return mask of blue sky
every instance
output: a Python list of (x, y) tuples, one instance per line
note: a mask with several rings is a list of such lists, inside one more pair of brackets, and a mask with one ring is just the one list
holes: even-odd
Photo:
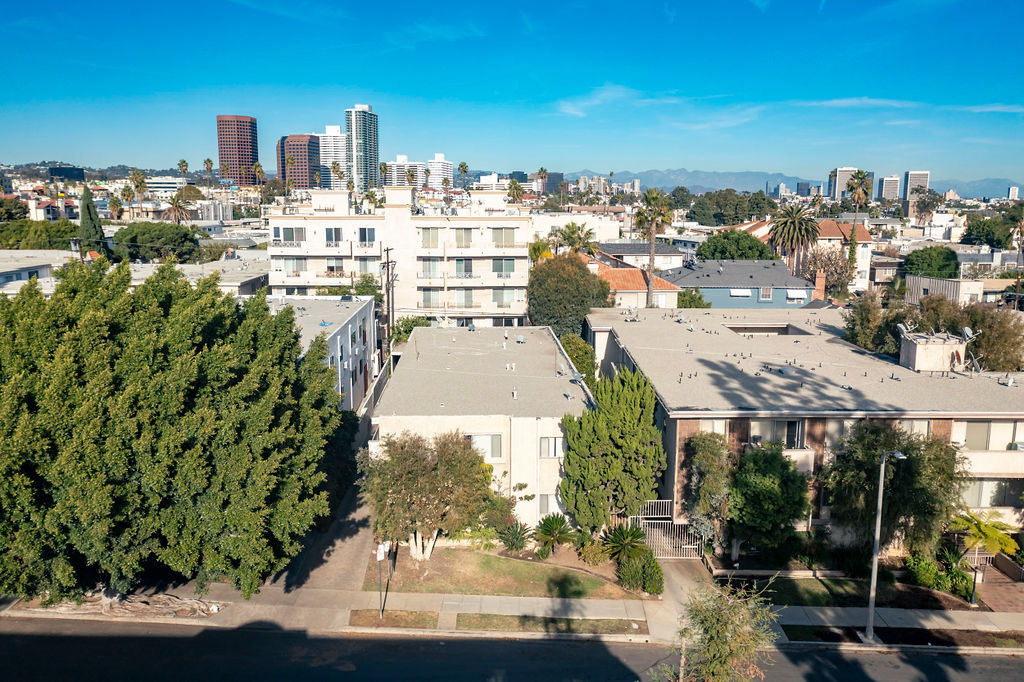
[(931, 168), (933, 178), (1024, 177), (1024, 61), (1021, 57), (1021, 3), (1008, 0), (726, 0), (683, 2), (600, 2), (512, 3), (321, 3), (308, 0), (217, 0), (150, 3), (110, 1), (102, 4), (23, 3), (5, 8), (0, 37), (6, 49), (0, 100), (0, 162), (58, 159), (90, 165), (124, 164), (170, 168), (181, 156), (197, 167), (205, 156), (216, 158), (215, 114), (249, 114), (259, 118), (260, 160), (272, 171), (274, 141), (282, 134), (320, 131), (325, 124), (343, 123), (343, 110), (357, 102), (371, 103), (380, 116), (381, 157), (386, 161), (399, 152), (420, 159), (439, 151), (474, 168), (620, 171), (665, 168), (777, 171), (820, 179), (835, 165), (856, 165), (887, 174), (910, 168)]

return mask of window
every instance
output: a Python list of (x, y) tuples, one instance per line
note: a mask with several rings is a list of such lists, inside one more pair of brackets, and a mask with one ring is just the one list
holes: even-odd
[(325, 233), (325, 241), (328, 243), (335, 243), (343, 241), (342, 232), (342, 228), (326, 228)]
[(510, 247), (514, 246), (514, 242), (515, 228), (492, 228), (493, 245), (497, 247)]
[(284, 272), (297, 274), (297, 273), (306, 271), (306, 258), (296, 258), (284, 258)]
[(455, 245), (459, 248), (463, 248), (470, 247), (472, 243), (472, 228), (454, 228), (455, 238)]
[(471, 259), (467, 258), (455, 258), (455, 278), (471, 278), (473, 274), (473, 264)]
[(495, 327), (515, 327), (515, 318), (492, 318), (492, 325)]
[(305, 241), (305, 228), (301, 228), (283, 227), (281, 231), (282, 240), (288, 242), (301, 242)]
[(422, 307), (440, 307), (440, 289), (434, 288), (424, 288), (422, 291)]
[(359, 230), (359, 237), (358, 241), (362, 244), (372, 244), (375, 240), (375, 228), (369, 227), (361, 227)]
[(426, 277), (439, 277), (439, 268), (440, 258), (425, 258), (421, 260), (421, 276)]
[(421, 228), (421, 248), (437, 248), (438, 246), (439, 228)]
[(911, 434), (926, 437), (930, 436), (930, 420), (924, 419), (903, 419), (899, 421), (899, 428)]
[(564, 456), (564, 439), (561, 437), (541, 437), (539, 440), (539, 456), (542, 458), (559, 458)]
[(766, 287), (760, 287), (759, 300), (764, 301), (768, 301), (772, 300), (772, 287), (768, 286)]
[(802, 420), (776, 420), (774, 424), (774, 430), (773, 441), (782, 443), (786, 449), (800, 449), (804, 447), (803, 438), (803, 425)]
[(513, 301), (513, 290), (509, 289), (492, 289), (492, 302), (496, 304), (500, 308), (510, 308)]
[(455, 289), (455, 302), (456, 306), (466, 308), (473, 307), (473, 290), (468, 288)]
[(485, 460), (500, 460), (502, 457), (501, 444), (501, 434), (480, 434), (467, 436), (474, 448), (482, 454)]
[(989, 422), (985, 421), (968, 421), (966, 424), (966, 437), (965, 444), (967, 450), (988, 450), (989, 436)]
[(515, 261), (511, 258), (494, 258), (492, 261), (492, 272), (496, 274), (500, 278), (509, 278), (515, 272)]
[(562, 511), (556, 494), (542, 494), (538, 495), (539, 505), (539, 512), (541, 516)]
[(358, 270), (360, 274), (376, 274), (376, 260), (372, 258), (357, 258)]
[(1000, 507), (1018, 507), (1022, 506), (1021, 497), (1024, 493), (1024, 479), (991, 479), (972, 479), (964, 492), (963, 499), (965, 506), (973, 508)]
[(730, 290), (730, 297), (751, 297), (751, 289), (740, 289), (734, 288)]
[(342, 273), (344, 269), (343, 266), (343, 258), (338, 258), (330, 257), (326, 259), (326, 269), (328, 273)]

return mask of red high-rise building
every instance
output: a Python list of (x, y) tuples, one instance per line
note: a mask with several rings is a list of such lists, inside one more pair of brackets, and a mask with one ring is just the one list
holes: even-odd
[(217, 124), (220, 179), (242, 186), (250, 186), (256, 183), (256, 176), (253, 170), (253, 165), (258, 162), (257, 119), (251, 116), (233, 115), (217, 115)]
[[(320, 171), (319, 135), (300, 134), (281, 137), (277, 144), (277, 177), (281, 178), (286, 184), (292, 179), (294, 189), (307, 189), (319, 186), (314, 175)], [(289, 166), (289, 158), (293, 162)]]

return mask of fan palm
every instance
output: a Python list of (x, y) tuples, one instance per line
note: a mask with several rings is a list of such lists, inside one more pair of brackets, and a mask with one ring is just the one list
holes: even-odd
[(133, 216), (132, 215), (131, 210), (131, 203), (134, 197), (134, 191), (130, 185), (126, 185), (122, 187), (120, 195), (122, 200), (129, 208), (129, 217)]
[(853, 228), (851, 231), (851, 240), (855, 234), (855, 230), (859, 217), (859, 210), (868, 200), (871, 194), (872, 182), (872, 178), (868, 175), (867, 171), (861, 170), (857, 170), (849, 179), (847, 183), (846, 189), (851, 199), (855, 205), (855, 216)]
[(572, 530), (565, 516), (561, 514), (549, 514), (541, 519), (534, 534), (535, 539), (540, 543), (542, 549), (546, 552), (554, 552), (560, 544), (569, 543), (572, 539)]
[(466, 185), (466, 177), (469, 171), (468, 165), (464, 160), (458, 164), (458, 171), (462, 179), (462, 185), (464, 189)]
[(222, 162), (220, 165), (220, 169), (219, 171), (221, 180), (226, 179), (230, 172), (230, 164), (227, 162)]
[(188, 172), (189, 164), (185, 159), (180, 159), (177, 164), (177, 169), (182, 176), (186, 176)]
[(147, 188), (145, 175), (138, 169), (133, 169), (129, 174), (129, 182), (132, 186), (135, 195), (141, 207), (141, 203), (145, 198), (145, 193)]
[(543, 189), (541, 190), (546, 192), (546, 180), (548, 176), (548, 172), (545, 167), (541, 166), (536, 174), (541, 181)]
[(189, 207), (188, 202), (184, 201), (179, 194), (175, 194), (170, 200), (168, 208), (163, 211), (163, 217), (172, 221), (177, 224), (187, 220), (189, 216), (188, 209)]
[(314, 183), (315, 186), (319, 187), (321, 182), (321, 174), (319, 170), (315, 170), (313, 175)]
[(122, 213), (123, 208), (121, 200), (116, 196), (114, 196), (109, 199), (108, 204), (108, 208), (113, 215), (115, 219), (119, 219)]
[(406, 179), (409, 186), (414, 186), (416, 175), (415, 170), (411, 167), (406, 168)]
[(265, 174), (263, 169), (261, 163), (257, 161), (253, 164), (252, 169), (253, 174), (256, 180), (257, 186), (261, 185), (265, 178)]
[(553, 257), (552, 249), (552, 245), (549, 240), (542, 237), (538, 237), (528, 245), (528, 252), (531, 262), (536, 263), (545, 258), (549, 258)]
[(429, 183), (429, 178), (431, 174), (431, 172), (429, 168), (428, 168), (424, 170), (425, 179), (424, 183), (424, 187), (427, 187)]
[(658, 188), (651, 188), (646, 191), (641, 200), (641, 205), (636, 212), (636, 225), (646, 234), (649, 244), (649, 258), (647, 284), (647, 296), (646, 307), (654, 307), (654, 302), (653, 288), (655, 265), (655, 251), (656, 235), (664, 231), (664, 226), (671, 223), (673, 212), (671, 198)]
[(344, 173), (339, 162), (337, 161), (332, 161), (330, 165), (330, 170), (331, 174), (338, 178), (339, 183), (344, 177)]
[(804, 207), (796, 205), (787, 205), (774, 217), (769, 236), (770, 242), (776, 249), (785, 251), (787, 256), (790, 269), (795, 275), (796, 271), (796, 256), (818, 241), (819, 228), (817, 223)]
[(386, 162), (380, 162), (379, 164), (380, 180), (381, 178), (380, 185), (383, 186), (386, 184), (386, 180), (388, 172), (388, 166)]
[(1013, 527), (999, 520), (998, 514), (990, 512), (984, 516), (978, 516), (968, 513), (954, 519), (947, 525), (947, 530), (958, 532), (966, 532), (963, 540), (966, 551), (975, 550), (975, 565), (977, 561), (977, 555), (982, 549), (989, 554), (996, 554), (1000, 552), (1012, 555), (1019, 549), (1017, 542), (1009, 535), (1009, 531), (1016, 531)]
[(211, 158), (207, 157), (203, 162), (204, 169), (207, 174), (208, 178), (208, 185), (212, 188), (212, 176), (213, 162)]
[(520, 203), (525, 193), (524, 189), (517, 179), (512, 179), (509, 183), (507, 189), (507, 195), (512, 201), (512, 203)]
[(592, 255), (598, 252), (598, 245), (595, 239), (595, 234), (593, 230), (586, 228), (585, 223), (579, 224), (572, 222), (568, 222), (559, 232), (559, 240), (561, 244), (565, 245), (570, 253), (575, 253), (584, 252)]

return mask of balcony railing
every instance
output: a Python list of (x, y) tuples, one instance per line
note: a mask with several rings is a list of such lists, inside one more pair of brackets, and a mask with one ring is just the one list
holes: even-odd
[(282, 248), (297, 248), (302, 246), (304, 242), (292, 241), (273, 241), (271, 246)]
[(323, 277), (334, 278), (345, 278), (352, 277), (353, 273), (343, 271), (339, 270), (327, 270), (318, 274)]
[(441, 274), (438, 272), (417, 272), (417, 278), (424, 279), (429, 279), (440, 278)]
[(328, 241), (324, 243), (326, 248), (339, 248), (346, 242), (338, 241)]
[(515, 273), (513, 272), (498, 272), (494, 275), (499, 279), (511, 279)]
[(357, 242), (356, 246), (360, 248), (372, 248), (376, 247), (377, 243), (372, 241), (367, 242), (361, 241)]
[(468, 279), (479, 278), (481, 275), (471, 272), (457, 272), (453, 273), (452, 277), (456, 279)]
[(417, 304), (417, 308), (438, 309), (442, 307), (442, 304), (438, 301), (418, 301)]
[(472, 309), (481, 307), (481, 303), (467, 302), (460, 302), (456, 301), (449, 307), (457, 309)]
[(303, 270), (293, 270), (291, 271), (285, 271), (286, 277), (300, 277), (307, 271)]
[(470, 248), (473, 246), (473, 242), (461, 243), (455, 242), (457, 243), (450, 244), (453, 248), (462, 249), (466, 248)]
[(506, 309), (511, 308), (513, 303), (510, 301), (498, 301), (493, 303), (497, 308), (502, 309)]
[(513, 243), (493, 242), (489, 245), (493, 248), (527, 248), (529, 244), (525, 243)]

